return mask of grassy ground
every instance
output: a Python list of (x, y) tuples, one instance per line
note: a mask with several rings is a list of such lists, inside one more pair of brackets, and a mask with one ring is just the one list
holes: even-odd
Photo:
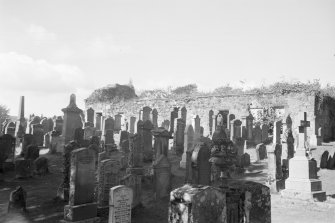
[[(56, 155), (44, 154), (49, 160), (50, 170), (51, 174), (41, 177), (36, 176), (26, 180), (15, 180), (13, 171), (7, 171), (5, 174), (5, 181), (0, 183), (0, 223), (11, 222), (15, 223), (26, 222), (46, 222), (44, 223), (59, 222), (63, 217), (63, 208), (66, 203), (55, 199), (58, 186), (62, 181), (62, 155)], [(335, 170), (330, 170), (322, 169), (317, 172), (323, 182), (323, 188), (327, 193), (327, 202), (310, 202), (283, 198), (278, 194), (273, 194), (271, 198), (272, 212), (272, 223), (288, 222), (291, 223), (297, 222), (312, 223), (335, 222), (335, 199), (333, 198), (335, 194)], [(155, 200), (153, 196), (153, 187), (149, 180), (142, 184), (142, 203), (143, 205), (133, 210), (132, 223), (167, 223), (169, 197), (159, 200)], [(9, 193), (20, 184), (27, 192), (27, 203), (28, 211), (27, 215), (17, 214), (6, 215)], [(253, 163), (244, 174), (234, 177), (264, 183), (266, 176), (267, 163), (265, 159), (259, 163)], [(169, 158), (173, 166), (172, 170), (173, 174), (172, 181), (173, 189), (183, 185), (185, 171), (178, 168), (179, 164), (179, 158), (173, 156)], [(335, 150), (333, 145), (319, 147), (313, 151), (313, 156), (319, 162), (322, 152), (327, 149), (332, 155)]]

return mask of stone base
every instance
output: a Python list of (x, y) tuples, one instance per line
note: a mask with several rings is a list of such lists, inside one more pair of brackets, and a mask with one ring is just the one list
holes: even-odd
[(64, 220), (67, 221), (73, 222), (80, 221), (88, 219), (95, 218), (97, 215), (97, 204), (95, 203), (87, 203), (89, 204), (75, 205), (76, 206), (66, 205), (64, 207)]
[(92, 218), (78, 221), (72, 221), (60, 220), (61, 223), (100, 223), (100, 218), (98, 217), (94, 217), (96, 218)]
[(286, 180), (285, 185), (285, 189), (290, 190), (305, 192), (309, 193), (313, 192), (322, 191), (322, 181), (317, 179), (298, 179), (290, 178), (290, 177)]
[(306, 192), (291, 190), (286, 189), (282, 191), (281, 190), (281, 195), (284, 197), (298, 199), (307, 200), (311, 200), (315, 199), (321, 202), (326, 200), (326, 192), (324, 191), (310, 192)]

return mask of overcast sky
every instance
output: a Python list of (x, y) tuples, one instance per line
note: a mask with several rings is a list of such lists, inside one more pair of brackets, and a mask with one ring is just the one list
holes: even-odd
[(68, 105), (70, 93), (76, 93), (78, 106), (84, 109), (84, 100), (94, 89), (116, 83), (127, 84), (131, 78), (136, 89), (152, 89), (196, 83), (200, 90), (207, 91), (229, 83), (233, 86), (257, 86), (283, 80), (297, 80), (304, 81), (318, 79), (324, 84), (328, 83), (335, 84), (335, 1), (331, 0), (200, 0), (108, 0), (104, 1), (64, 0), (0, 0), (0, 103), (10, 107), (10, 114), (17, 115), (20, 95), (24, 95), (26, 102), (26, 116), (32, 113), (49, 116), (62, 114), (61, 109)]

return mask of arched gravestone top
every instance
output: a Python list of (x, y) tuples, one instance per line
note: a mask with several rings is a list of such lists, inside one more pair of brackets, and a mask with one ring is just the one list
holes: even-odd
[(41, 122), (41, 118), (38, 116), (34, 116), (31, 122), (32, 124), (36, 124)]
[(152, 111), (153, 116), (154, 115), (158, 115), (158, 112), (156, 108), (155, 107)]
[(83, 111), (77, 107), (76, 102), (76, 98), (75, 94), (71, 94), (70, 98), (70, 102), (68, 106), (67, 107), (62, 109), (62, 110), (64, 113), (69, 112), (82, 113)]
[(242, 123), (242, 121), (238, 119), (235, 119), (231, 121), (235, 124), (233, 125), (240, 126)]

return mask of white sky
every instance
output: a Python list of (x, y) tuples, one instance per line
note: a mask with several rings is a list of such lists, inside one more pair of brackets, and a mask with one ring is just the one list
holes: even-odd
[(70, 93), (76, 93), (78, 106), (84, 109), (84, 100), (94, 89), (116, 83), (127, 84), (131, 78), (136, 89), (152, 89), (196, 83), (200, 90), (208, 91), (228, 83), (234, 86), (241, 86), (241, 81), (246, 83), (243, 87), (258, 86), (284, 80), (297, 80), (304, 81), (318, 79), (324, 84), (328, 83), (335, 84), (335, 1), (331, 0), (204, 0), (106, 0), (102, 1), (66, 0), (0, 0), (0, 103), (9, 106), (11, 115), (17, 115), (20, 95), (24, 95), (26, 102), (26, 117), (30, 114), (61, 115), (61, 108), (68, 106)]

